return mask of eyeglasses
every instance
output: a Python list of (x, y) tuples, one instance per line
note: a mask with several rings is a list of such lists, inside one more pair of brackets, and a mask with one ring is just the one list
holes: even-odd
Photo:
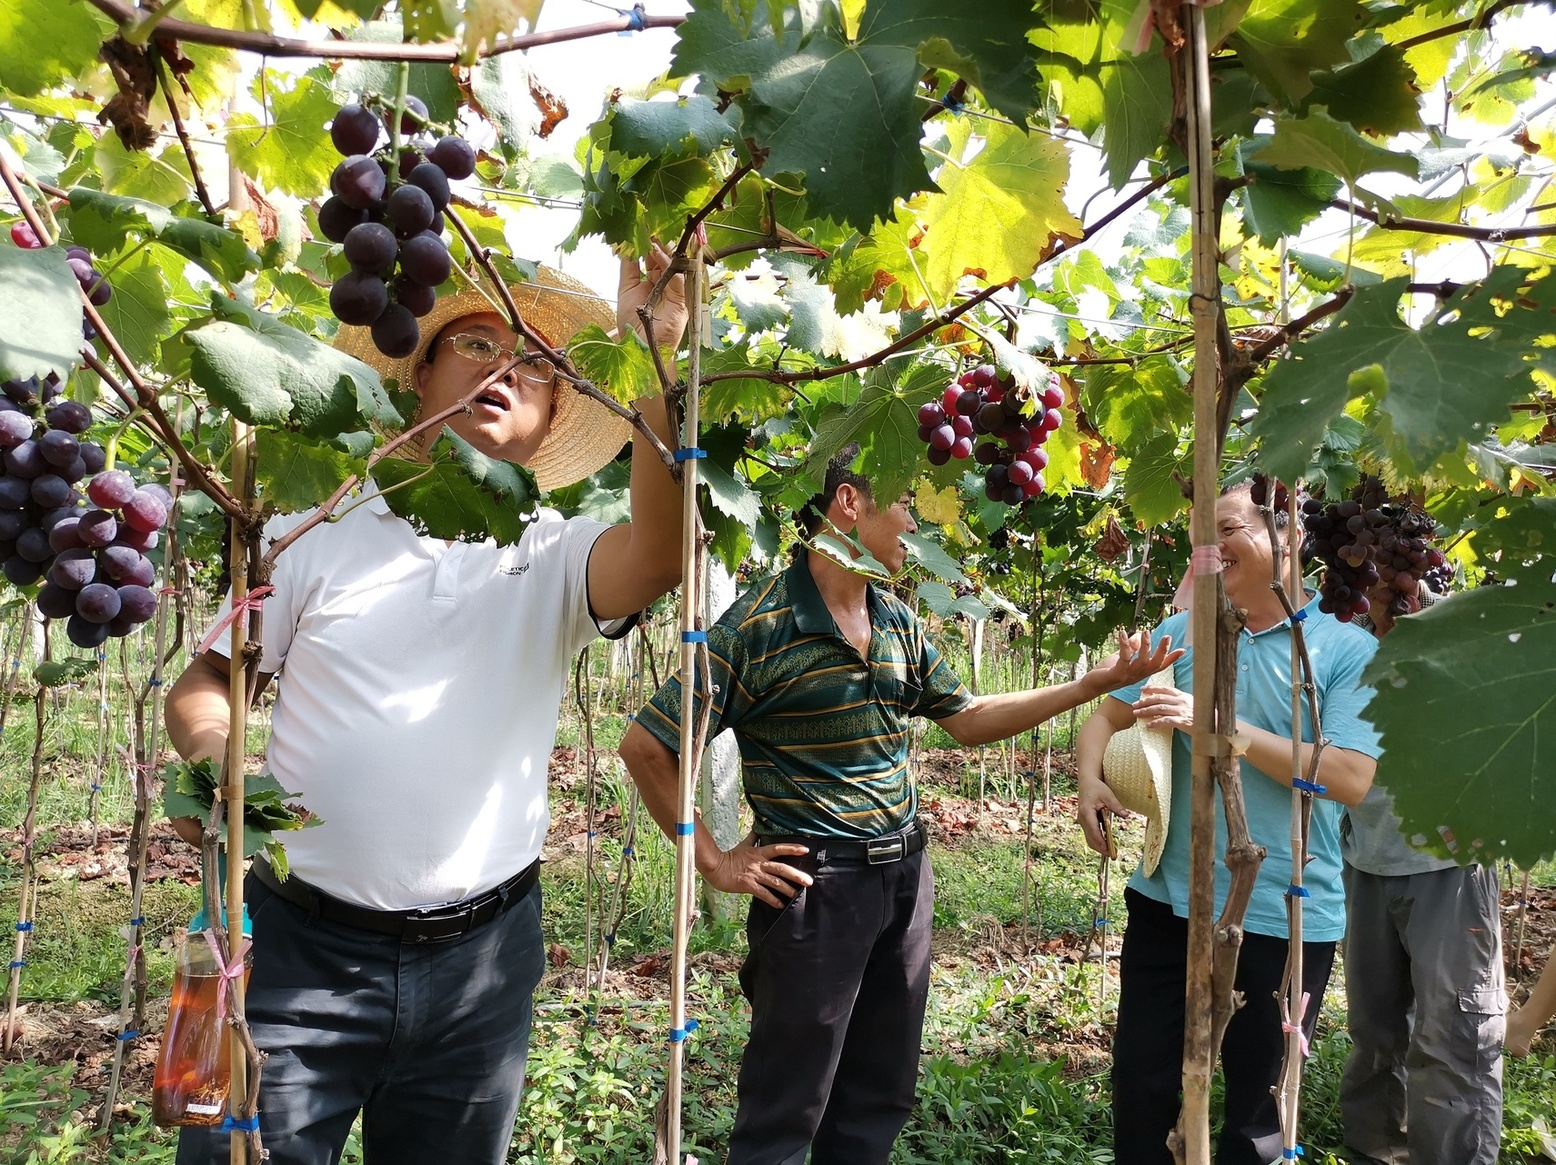
[[(480, 364), (491, 364), (510, 358), (519, 353), (505, 347), (489, 337), (468, 333), (459, 333), (445, 339), (456, 354)], [(536, 356), (529, 358), (517, 368), (517, 374), (523, 378), (542, 383), (552, 380), (556, 374), (556, 367), (550, 360)]]

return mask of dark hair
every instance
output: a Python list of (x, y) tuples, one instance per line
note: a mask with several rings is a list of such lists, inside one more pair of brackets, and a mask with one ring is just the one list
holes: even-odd
[(860, 444), (853, 442), (842, 448), (829, 460), (821, 492), (812, 497), (798, 512), (796, 517), (806, 537), (813, 537), (823, 526), (826, 513), (836, 496), (838, 488), (844, 484), (850, 485), (862, 493), (866, 499), (873, 501), (873, 495), (868, 479), (853, 470), (852, 466), (860, 451)]

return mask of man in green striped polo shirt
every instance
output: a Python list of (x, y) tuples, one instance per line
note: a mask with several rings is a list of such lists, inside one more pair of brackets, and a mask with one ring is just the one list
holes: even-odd
[[(752, 1026), (739, 1077), (739, 1106), (729, 1149), (729, 1165), (800, 1165), (810, 1151), (812, 1165), (883, 1165), (912, 1108), (929, 978), (933, 885), (908, 757), (908, 723), (915, 714), (935, 719), (961, 745), (980, 745), (1017, 734), (1086, 701), (1154, 674), (1179, 656), (1168, 642), (1121, 636), (1118, 659), (1077, 682), (1010, 694), (974, 697), (930, 644), (910, 607), (828, 556), (802, 550), (790, 568), (747, 589), (709, 632), (713, 693), (709, 735), (733, 728), (743, 761), (743, 785), (756, 822), (752, 835), (725, 853), (699, 820), (695, 835), (697, 868), (717, 890), (752, 895), (741, 984), (752, 1006)], [(906, 496), (883, 508), (874, 502), (868, 481), (851, 470), (856, 445), (830, 463), (822, 492), (800, 514), (809, 537), (828, 527), (850, 536), (890, 572), (901, 570), (907, 554), (899, 536), (917, 530)], [(672, 677), (639, 713), (620, 751), (649, 811), (667, 835), (675, 832), (682, 690)]]

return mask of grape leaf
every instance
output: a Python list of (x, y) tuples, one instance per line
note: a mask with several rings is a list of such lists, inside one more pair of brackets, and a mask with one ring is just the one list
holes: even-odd
[(1358, 290), (1326, 330), (1293, 345), (1290, 358), (1278, 362), (1265, 377), (1260, 407), (1251, 429), (1263, 471), (1290, 480), (1303, 472), (1329, 421), (1353, 398), (1369, 392), (1389, 430), (1383, 435), (1405, 464), (1424, 470), (1442, 454), (1477, 436), (1506, 415), (1506, 406), (1528, 390), (1526, 357), (1539, 337), (1552, 330), (1552, 309), (1546, 301), (1556, 289), (1556, 281), (1542, 280), (1521, 297), (1517, 293), (1526, 273), (1502, 266), (1485, 282), (1460, 288), (1435, 318), (1418, 329), (1410, 327), (1398, 314), (1407, 276)]
[(500, 39), (519, 34), (521, 26), (532, 31), (545, 0), (467, 0), (465, 7), (465, 24), (462, 35), (465, 61), (473, 62), (482, 45), (495, 45)]
[(297, 429), (309, 436), (326, 438), (372, 425), (397, 426), (404, 423), (389, 401), (377, 373), (368, 365), (256, 310), (216, 297), (217, 312), (226, 317), (186, 333), (186, 340), (192, 350), (191, 377), (217, 403), (248, 424)]
[(268, 188), (311, 199), (327, 188), (332, 171), (341, 160), (323, 126), (333, 119), (338, 107), (328, 83), (311, 73), (294, 77), (289, 88), (284, 74), (268, 70), (254, 85), (255, 98), (267, 97), (268, 118), (262, 123), (249, 113), (233, 113), (227, 122), (227, 148), (238, 167)]
[(460, 12), (458, 0), (407, 0), (402, 9), (402, 24), (405, 42), (433, 42), (451, 39), (460, 23)]
[(258, 482), (263, 502), (284, 514), (309, 510), (331, 495), (351, 474), (365, 475), (365, 460), (355, 457), (325, 442), (316, 441), (284, 430), (261, 428), (256, 433)]
[(1313, 90), (1312, 73), (1348, 60), (1347, 42), (1360, 29), (1363, 15), (1359, 0), (1253, 0), (1229, 41), (1243, 64), (1272, 94), (1290, 104), (1301, 100)]
[(625, 154), (656, 157), (666, 154), (680, 156), (686, 153), (707, 156), (723, 145), (739, 140), (738, 130), (707, 96), (694, 95), (674, 100), (642, 101), (624, 97), (614, 104), (609, 120), (611, 149)]
[(1174, 431), (1188, 424), (1192, 415), (1192, 398), (1190, 389), (1179, 370), (1170, 359), (1158, 358), (1144, 361), (1137, 365), (1095, 365), (1088, 371), (1080, 398), (1087, 417), (1099, 432), (1128, 456), (1130, 450), (1165, 432)]
[(103, 190), (109, 193), (142, 199), (165, 206), (175, 205), (191, 196), (193, 189), (187, 158), (176, 144), (161, 150), (130, 150), (122, 144), (116, 134), (103, 134), (91, 150), (92, 164)]
[(922, 567), (941, 581), (951, 583), (961, 583), (967, 580), (958, 562), (934, 539), (919, 533), (904, 533), (899, 538), (907, 548), (909, 563)]
[(709, 490), (709, 498), (715, 508), (748, 530), (753, 530), (760, 516), (760, 498), (740, 477), (710, 458), (698, 461), (698, 478)]
[(88, 3), (62, 3), (57, 0), (0, 0), (0, 84), (12, 94), (31, 97), (96, 67), (100, 45), (111, 33), (111, 26)]
[[(1325, 210), (1341, 190), (1341, 180), (1331, 171), (1309, 167), (1290, 169), (1266, 163), (1243, 160), (1243, 171), (1249, 182), (1240, 192), (1245, 226), (1260, 241), (1273, 246), (1281, 239), (1296, 235), (1309, 222)], [(1252, 155), (1271, 139), (1260, 136), (1240, 144), (1239, 155)]]
[(446, 428), (429, 451), (426, 464), (386, 456), (371, 471), (392, 511), (412, 524), (421, 535), (449, 540), (478, 541), (493, 537), (501, 546), (517, 543), (534, 514), (539, 495), (532, 473), (521, 466), (485, 457)]
[(1251, 156), (1253, 160), (1286, 169), (1316, 169), (1340, 176), (1354, 189), (1361, 175), (1381, 170), (1397, 172), (1412, 178), (1417, 177), (1419, 162), (1414, 155), (1391, 151), (1371, 143), (1347, 123), (1334, 120), (1322, 107), (1313, 107), (1303, 118), (1280, 118), (1275, 121), (1275, 133), (1268, 143)]
[(590, 324), (577, 334), (568, 346), (568, 354), (579, 374), (624, 404), (659, 391), (660, 383), (647, 346), (633, 332), (620, 342), (611, 339), (599, 324)]
[(1401, 50), (1392, 46), (1384, 46), (1370, 56), (1329, 73), (1314, 74), (1308, 105), (1327, 107), (1330, 114), (1365, 133), (1381, 136), (1422, 130), (1419, 95), (1414, 73)]
[(806, 461), (806, 471), (819, 479), (827, 461), (850, 442), (859, 441), (862, 451), (860, 471), (870, 482), (876, 496), (894, 500), (904, 492), (917, 472), (919, 459), (926, 448), (917, 436), (917, 407), (940, 394), (948, 380), (946, 369), (938, 365), (920, 364), (900, 374), (886, 366), (870, 370), (858, 398), (850, 405), (833, 411), (819, 424)]
[(110, 281), (113, 293), (111, 299), (98, 309), (105, 322), (133, 360), (142, 365), (155, 363), (160, 350), (160, 343), (170, 332), (169, 290), (161, 267), (150, 254), (143, 251), (117, 267)]
[(56, 373), (64, 379), (75, 364), (82, 345), (83, 310), (79, 284), (67, 264), (63, 247), (57, 246), (29, 250), (6, 243), (0, 245), (0, 379), (22, 379)]
[[(444, 123), (455, 123), (462, 97), (452, 70), (446, 63), (427, 62), (409, 64), (408, 91), (422, 99), (432, 120)], [(342, 63), (332, 83), (340, 99), (374, 93), (392, 101), (396, 91), (397, 63), (385, 61), (352, 60)], [(399, 24), (391, 21), (375, 21), (352, 30), (347, 37), (352, 40), (398, 42), (402, 39)]]
[(929, 580), (918, 583), (917, 597), (932, 613), (941, 618), (950, 618), (960, 614), (975, 620), (986, 619), (990, 613), (990, 608), (975, 595), (966, 595), (959, 598), (942, 582)]
[(533, 76), (519, 53), (505, 53), (482, 61), (470, 70), (470, 89), (472, 105), (496, 126), (503, 142), (514, 149), (522, 149), (542, 127), (542, 114), (533, 95)]
[(1102, 64), (1102, 104), (1105, 129), (1104, 143), (1109, 178), (1116, 189), (1122, 187), (1142, 158), (1154, 155), (1166, 136), (1174, 115), (1171, 85), (1165, 56), (1156, 50), (1140, 57), (1124, 55)]
[(750, 89), (752, 78), (768, 72), (798, 45), (801, 34), (798, 13), (786, 7), (773, 10), (778, 26), (755, 26), (731, 16), (722, 0), (691, 0), (689, 16), (679, 29), (670, 70), (670, 77), (700, 77), (699, 91), (714, 97), (720, 92), (740, 93)]
[(1556, 721), (1556, 582), (1530, 580), (1513, 587), (1484, 587), (1454, 596), (1396, 624), (1363, 676), (1375, 693), (1367, 714), (1381, 732), (1383, 749), (1376, 779), (1391, 792), (1407, 833), (1425, 835), (1433, 851), (1464, 863), (1507, 858), (1527, 868), (1556, 853), (1556, 816), (1548, 811), (1556, 796), (1556, 757), (1550, 752)]
[(154, 202), (77, 187), (70, 191), (70, 226), (73, 239), (94, 252), (109, 253), (119, 250), (130, 233), (152, 238), (192, 260), (223, 281), (236, 282), (261, 265), (260, 259), (247, 245), (240, 234), (199, 218), (182, 216)]
[(99, 663), (95, 656), (90, 656), (40, 662), (33, 670), (33, 679), (42, 687), (59, 687), (78, 682), (97, 671)]
[(1192, 448), (1178, 453), (1178, 438), (1175, 432), (1164, 432), (1149, 441), (1132, 456), (1124, 473), (1122, 486), (1124, 498), (1138, 520), (1148, 526), (1156, 526), (1170, 521), (1187, 508), (1188, 503), (1173, 473), (1190, 477), (1192, 470)]
[(935, 302), (944, 304), (968, 272), (990, 283), (1002, 283), (1029, 275), (1056, 238), (1079, 239), (1084, 228), (1064, 204), (1063, 191), (1069, 176), (1069, 154), (1063, 142), (996, 123), (979, 124), (981, 140), (969, 157), (969, 148), (974, 146), (971, 124), (965, 118), (947, 127), (949, 161), (936, 176), (942, 192), (928, 196), (916, 216), (925, 229), (918, 250), (918, 266)]

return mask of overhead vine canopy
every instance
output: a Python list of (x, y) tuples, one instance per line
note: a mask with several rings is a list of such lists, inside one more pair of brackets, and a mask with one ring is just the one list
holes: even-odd
[[(693, 0), (687, 15), (604, 14), (596, 31), (673, 39), (668, 77), (639, 93), (612, 93), (572, 154), (547, 142), (561, 108), (547, 95), (540, 0), (381, 5), (372, 0), (187, 0), (160, 14), (113, 0), (0, 0), (0, 145), (38, 209), (93, 255), (115, 291), (101, 316), (127, 362), (116, 379), (167, 406), (185, 445), (222, 485), (220, 419), (230, 413), (261, 426), (259, 481), (267, 506), (305, 510), (354, 480), (408, 478), (380, 449), (412, 413), (403, 389), (333, 350), (328, 288), (348, 267), (316, 219), (338, 159), (325, 128), (345, 102), (395, 102), (400, 57), (430, 119), (482, 144), (474, 178), (454, 184), (451, 291), (487, 262), (510, 280), (534, 274), (522, 207), (535, 202), (576, 208), (573, 242), (597, 237), (631, 254), (703, 240), (712, 292), (702, 370), (707, 523), (727, 564), (770, 557), (826, 458), (852, 440), (882, 491), (911, 490), (949, 552), (926, 564), (991, 607), (1026, 594), (990, 534), (1009, 529), (1065, 594), (1075, 637), (1096, 641), (1135, 609), (1132, 564), (1148, 529), (1182, 520), (1189, 460), (1189, 264), (1175, 9), (1136, 0), (982, 0)], [(1503, 583), (1439, 606), (1386, 639), (1374, 670), (1387, 755), (1380, 770), (1410, 826), (1467, 852), (1531, 860), (1556, 848), (1549, 815), (1556, 717), (1552, 358), (1556, 329), (1553, 53), (1528, 46), (1550, 22), (1549, 4), (1442, 0), (1226, 0), (1208, 10), (1215, 77), (1228, 475), (1260, 469), (1340, 492), (1369, 470), (1434, 513), (1465, 582)], [(1046, 444), (1045, 493), (1017, 507), (986, 499), (982, 465), (928, 462), (916, 412), (960, 372), (985, 361), (1025, 393), (1061, 377), (1064, 421)], [(7, 377), (74, 371), (76, 396), (120, 400), (81, 360), (74, 285), (52, 254), (0, 245), (0, 371)], [(453, 446), (395, 503), (432, 530), (517, 537), (534, 482)], [(653, 352), (595, 329), (575, 337), (569, 355), (580, 380), (622, 406), (661, 387)], [(624, 474), (611, 468), (550, 503), (618, 515)], [(1165, 580), (1184, 556), (1159, 543), (1152, 566)], [(1079, 557), (1103, 533), (1112, 558)]]

